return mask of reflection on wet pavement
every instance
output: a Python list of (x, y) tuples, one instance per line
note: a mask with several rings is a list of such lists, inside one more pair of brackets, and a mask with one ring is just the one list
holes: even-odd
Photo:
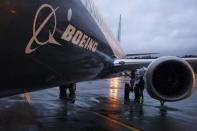
[(151, 98), (145, 91), (145, 100), (143, 104), (136, 103), (133, 99), (133, 93), (130, 97), (130, 102), (124, 102), (124, 83), (129, 81), (124, 78), (115, 78), (113, 79), (79, 83), (77, 85), (77, 95), (74, 103), (73, 99), (66, 100), (59, 100), (58, 95), (59, 93), (57, 88), (50, 89), (32, 93), (32, 104), (30, 105), (24, 101), (23, 95), (19, 95), (2, 99), (0, 99), (0, 131), (28, 131), (26, 130), (35, 131), (43, 131), (69, 130), (73, 131), (78, 130), (97, 131), (120, 130), (169, 130), (197, 130), (197, 95), (196, 91), (191, 98), (180, 102), (166, 104), (165, 110), (161, 110), (159, 103)]
[[(121, 80), (117, 78), (112, 78), (114, 79), (110, 79), (109, 82), (110, 86), (109, 84), (109, 96), (106, 98), (108, 99), (104, 98), (102, 103), (104, 105), (105, 103), (105, 106), (108, 106), (103, 109), (102, 108), (102, 112), (104, 112), (106, 108), (108, 110), (107, 114), (109, 111), (111, 115), (112, 114), (114, 113), (114, 114), (118, 112), (120, 112), (120, 108), (121, 104), (118, 97), (119, 88), (121, 83)], [(104, 101), (105, 99), (108, 101)], [(102, 101), (101, 98), (100, 101)], [(102, 105), (100, 106), (103, 107)]]
[(110, 98), (114, 98), (117, 99), (120, 85), (121, 84), (120, 81), (121, 83), (120, 79), (116, 78), (112, 78), (114, 79), (110, 79), (109, 82), (110, 80), (109, 85), (110, 83), (109, 88), (110, 86), (109, 91), (109, 96)]

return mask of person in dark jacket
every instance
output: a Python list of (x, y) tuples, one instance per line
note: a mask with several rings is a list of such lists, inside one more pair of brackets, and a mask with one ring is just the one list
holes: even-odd
[(137, 82), (134, 89), (135, 97), (135, 101), (138, 102), (143, 102), (144, 98), (143, 93), (144, 87), (144, 83), (143, 76), (141, 76), (139, 82), (138, 80), (138, 84)]

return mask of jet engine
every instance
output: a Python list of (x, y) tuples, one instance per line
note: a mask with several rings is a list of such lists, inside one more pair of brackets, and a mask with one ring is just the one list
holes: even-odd
[(195, 75), (191, 66), (190, 66), (188, 62), (183, 59), (176, 57), (166, 56), (168, 57), (162, 57), (157, 59), (150, 64), (145, 74), (145, 82), (147, 90), (151, 97), (158, 100), (169, 101), (178, 101), (186, 98), (189, 97), (192, 93), (194, 89), (195, 83)]

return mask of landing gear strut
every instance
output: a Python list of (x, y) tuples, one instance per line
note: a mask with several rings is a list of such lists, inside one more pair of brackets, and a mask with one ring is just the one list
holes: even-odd
[(161, 106), (164, 106), (165, 102), (166, 101), (162, 100), (160, 102)]
[(167, 111), (165, 105), (164, 107), (165, 101), (164, 100), (160, 100), (161, 107), (160, 108), (161, 113), (162, 112), (166, 112)]
[(75, 96), (76, 94), (76, 83), (72, 83), (72, 84), (63, 85), (59, 87), (60, 92), (59, 97), (61, 99), (67, 99), (67, 89), (69, 89), (69, 94), (70, 92), (69, 97), (71, 98)]

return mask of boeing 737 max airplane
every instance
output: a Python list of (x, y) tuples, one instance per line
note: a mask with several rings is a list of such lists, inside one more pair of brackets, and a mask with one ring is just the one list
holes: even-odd
[(190, 96), (194, 89), (195, 78), (194, 71), (197, 71), (197, 59), (193, 58), (188, 59), (184, 59), (173, 56), (162, 57), (154, 60), (146, 59), (125, 59), (126, 55), (119, 45), (119, 43), (103, 21), (96, 8), (91, 0), (0, 0), (0, 14), (1, 18), (0, 23), (0, 58), (1, 62), (0, 67), (0, 97), (3, 97), (26, 92), (44, 89), (51, 87), (58, 86), (84, 81), (107, 78), (115, 74), (129, 70), (134, 70), (146, 66), (148, 68), (145, 74), (145, 84), (150, 95), (157, 100), (170, 101), (176, 101), (184, 99)]

